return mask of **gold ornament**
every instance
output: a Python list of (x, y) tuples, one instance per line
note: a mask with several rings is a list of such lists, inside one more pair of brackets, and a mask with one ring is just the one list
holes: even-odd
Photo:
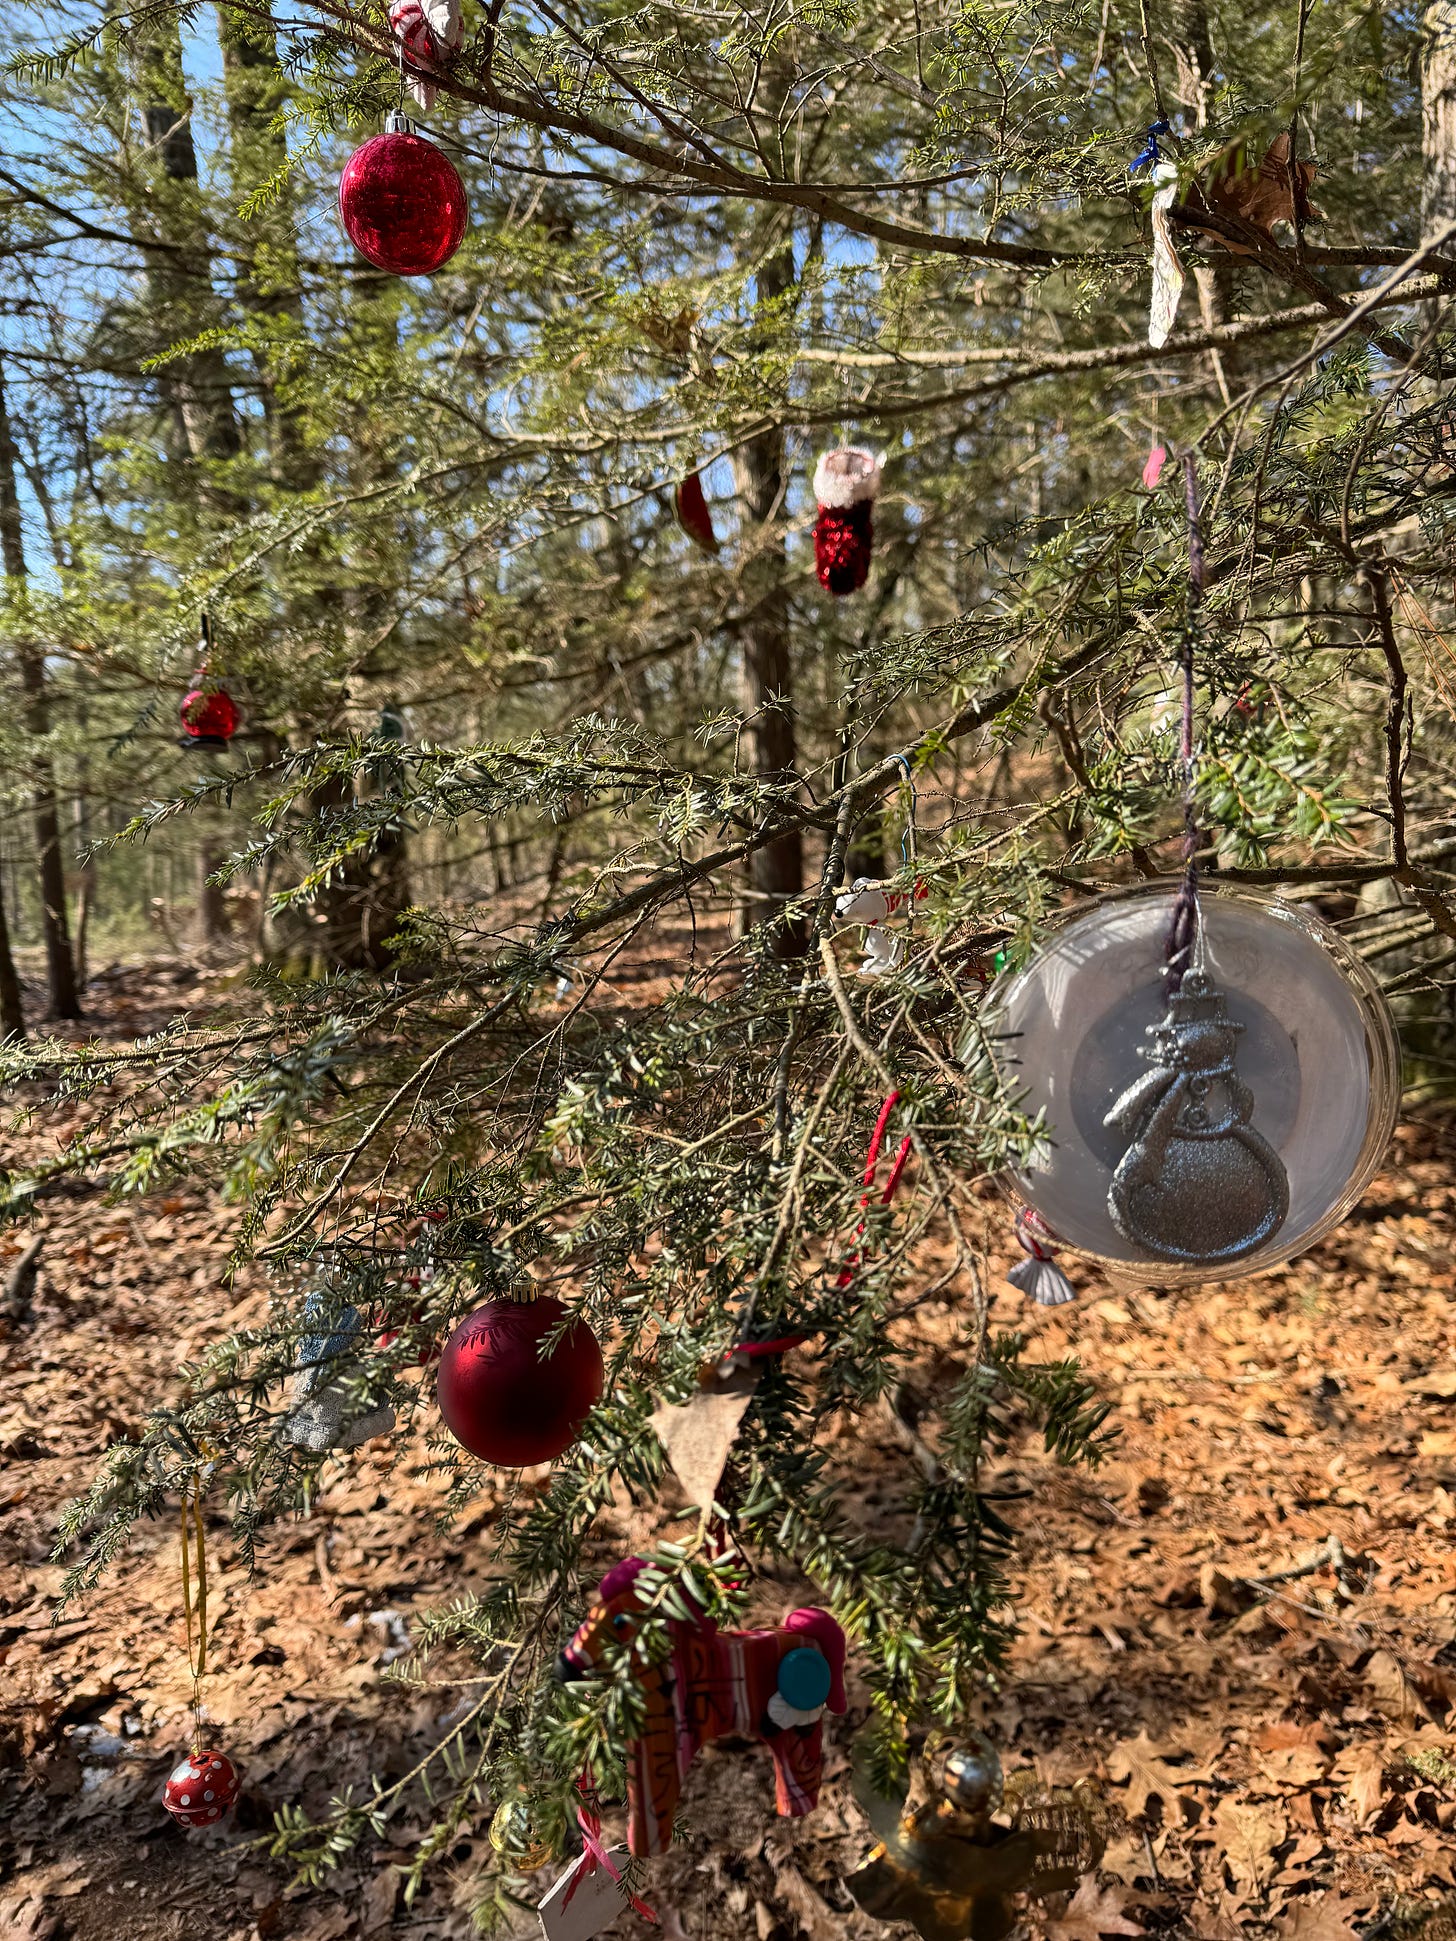
[(961, 1743), (933, 1739), (912, 1766), (908, 1789), (901, 1800), (879, 1794), (862, 1765), (857, 1766), (854, 1791), (880, 1841), (846, 1884), (859, 1907), (879, 1920), (910, 1922), (926, 1941), (1000, 1941), (1015, 1924), (1014, 1894), (1037, 1897), (1070, 1888), (1100, 1860), (1105, 1844), (1093, 1798), (1085, 1788), (1047, 1789), (1030, 1772), (1004, 1781), (998, 1751), (984, 1735), (975, 1732)]
[(537, 1871), (552, 1859), (554, 1851), (552, 1844), (544, 1839), (532, 1823), (526, 1801), (520, 1798), (507, 1798), (497, 1807), (489, 1828), (489, 1840), (493, 1849), (505, 1859), (513, 1872), (523, 1875)]

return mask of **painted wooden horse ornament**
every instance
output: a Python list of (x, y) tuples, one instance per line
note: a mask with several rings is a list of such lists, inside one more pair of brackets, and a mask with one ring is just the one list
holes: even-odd
[[(844, 1713), (844, 1631), (826, 1611), (808, 1606), (790, 1611), (778, 1628), (724, 1632), (706, 1615), (666, 1621), (672, 1650), (660, 1664), (633, 1653), (633, 1665), (646, 1702), (642, 1734), (628, 1744), (628, 1846), (633, 1856), (646, 1857), (667, 1851), (684, 1781), (699, 1748), (726, 1736), (755, 1737), (767, 1744), (774, 1762), (778, 1813), (801, 1817), (817, 1805), (823, 1770), (823, 1712)], [(634, 1557), (614, 1567), (600, 1583), (597, 1602), (562, 1654), (562, 1675), (576, 1679), (602, 1667), (612, 1648), (632, 1645), (645, 1604), (636, 1580), (649, 1565)]]

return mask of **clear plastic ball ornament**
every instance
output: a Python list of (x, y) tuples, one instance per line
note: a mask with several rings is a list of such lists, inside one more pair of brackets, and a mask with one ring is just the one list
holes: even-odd
[[(1044, 1220), (1056, 1247), (1097, 1260), (1119, 1275), (1163, 1285), (1193, 1284), (1260, 1273), (1307, 1248), (1342, 1219), (1374, 1177), (1394, 1127), (1400, 1092), (1399, 1049), (1391, 1014), (1376, 979), (1333, 929), (1312, 912), (1249, 891), (1212, 884), (1200, 887), (1199, 982), (1185, 980), (1185, 990), (1209, 993), (1170, 1010), (1164, 955), (1177, 887), (1122, 892), (1057, 920), (1031, 962), (997, 991), (986, 1016), (997, 1067), (1023, 1113), (1042, 1117), (1046, 1135), (1009, 1178), (1014, 1191)], [(1160, 1165), (1173, 1180), (1180, 1162), (1186, 1168), (1170, 1251), (1127, 1211), (1130, 1166), (1155, 1182)], [(1176, 1232), (1216, 1234), (1224, 1205), (1252, 1188), (1270, 1180), (1265, 1216), (1242, 1236), (1233, 1213), (1217, 1240), (1178, 1246)], [(1216, 1037), (1228, 1057), (1204, 1111), (1202, 1090), (1192, 1078), (1199, 1032), (1205, 1046)]]

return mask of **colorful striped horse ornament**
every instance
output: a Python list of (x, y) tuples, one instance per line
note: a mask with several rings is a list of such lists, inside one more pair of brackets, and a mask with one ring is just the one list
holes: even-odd
[[(670, 1652), (660, 1663), (632, 1653), (645, 1704), (642, 1732), (628, 1744), (628, 1848), (638, 1858), (667, 1851), (684, 1780), (699, 1749), (729, 1735), (756, 1738), (766, 1744), (774, 1761), (778, 1814), (798, 1818), (817, 1805), (823, 1770), (823, 1713), (846, 1711), (843, 1673), (846, 1645), (842, 1627), (825, 1611), (812, 1607), (794, 1609), (773, 1629), (725, 1632), (695, 1606), (692, 1618), (667, 1617)], [(615, 1566), (599, 1584), (598, 1600), (562, 1654), (562, 1675), (570, 1680), (609, 1668), (612, 1650), (633, 1646), (647, 1605), (637, 1580), (650, 1566), (644, 1558), (631, 1558)]]

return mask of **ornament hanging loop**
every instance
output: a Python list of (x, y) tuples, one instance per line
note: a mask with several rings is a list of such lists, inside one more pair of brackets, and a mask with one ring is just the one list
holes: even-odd
[(1194, 727), (1195, 701), (1195, 644), (1200, 621), (1206, 574), (1196, 462), (1191, 452), (1184, 455), (1183, 464), (1188, 530), (1188, 592), (1180, 650), (1181, 708), (1179, 756), (1182, 775), (1183, 838), (1182, 843), (1183, 881), (1176, 899), (1165, 943), (1165, 983), (1170, 997), (1178, 993), (1185, 973), (1201, 963), (1201, 928), (1198, 895), (1197, 853), (1200, 837), (1197, 815)]
[(195, 1473), (183, 1481), (180, 1512), (181, 1570), (189, 1674), (191, 1679), (195, 1750), (202, 1750), (200, 1682), (206, 1671), (208, 1633), (207, 1576), (203, 1502), (204, 1488), (201, 1476)]
[[(903, 865), (913, 871), (918, 867), (917, 826), (918, 796), (912, 767), (908, 759), (902, 753), (894, 757), (904, 772), (904, 786), (908, 794), (907, 820), (901, 838), (901, 856)], [(911, 906), (912, 915), (914, 896), (912, 887)]]

